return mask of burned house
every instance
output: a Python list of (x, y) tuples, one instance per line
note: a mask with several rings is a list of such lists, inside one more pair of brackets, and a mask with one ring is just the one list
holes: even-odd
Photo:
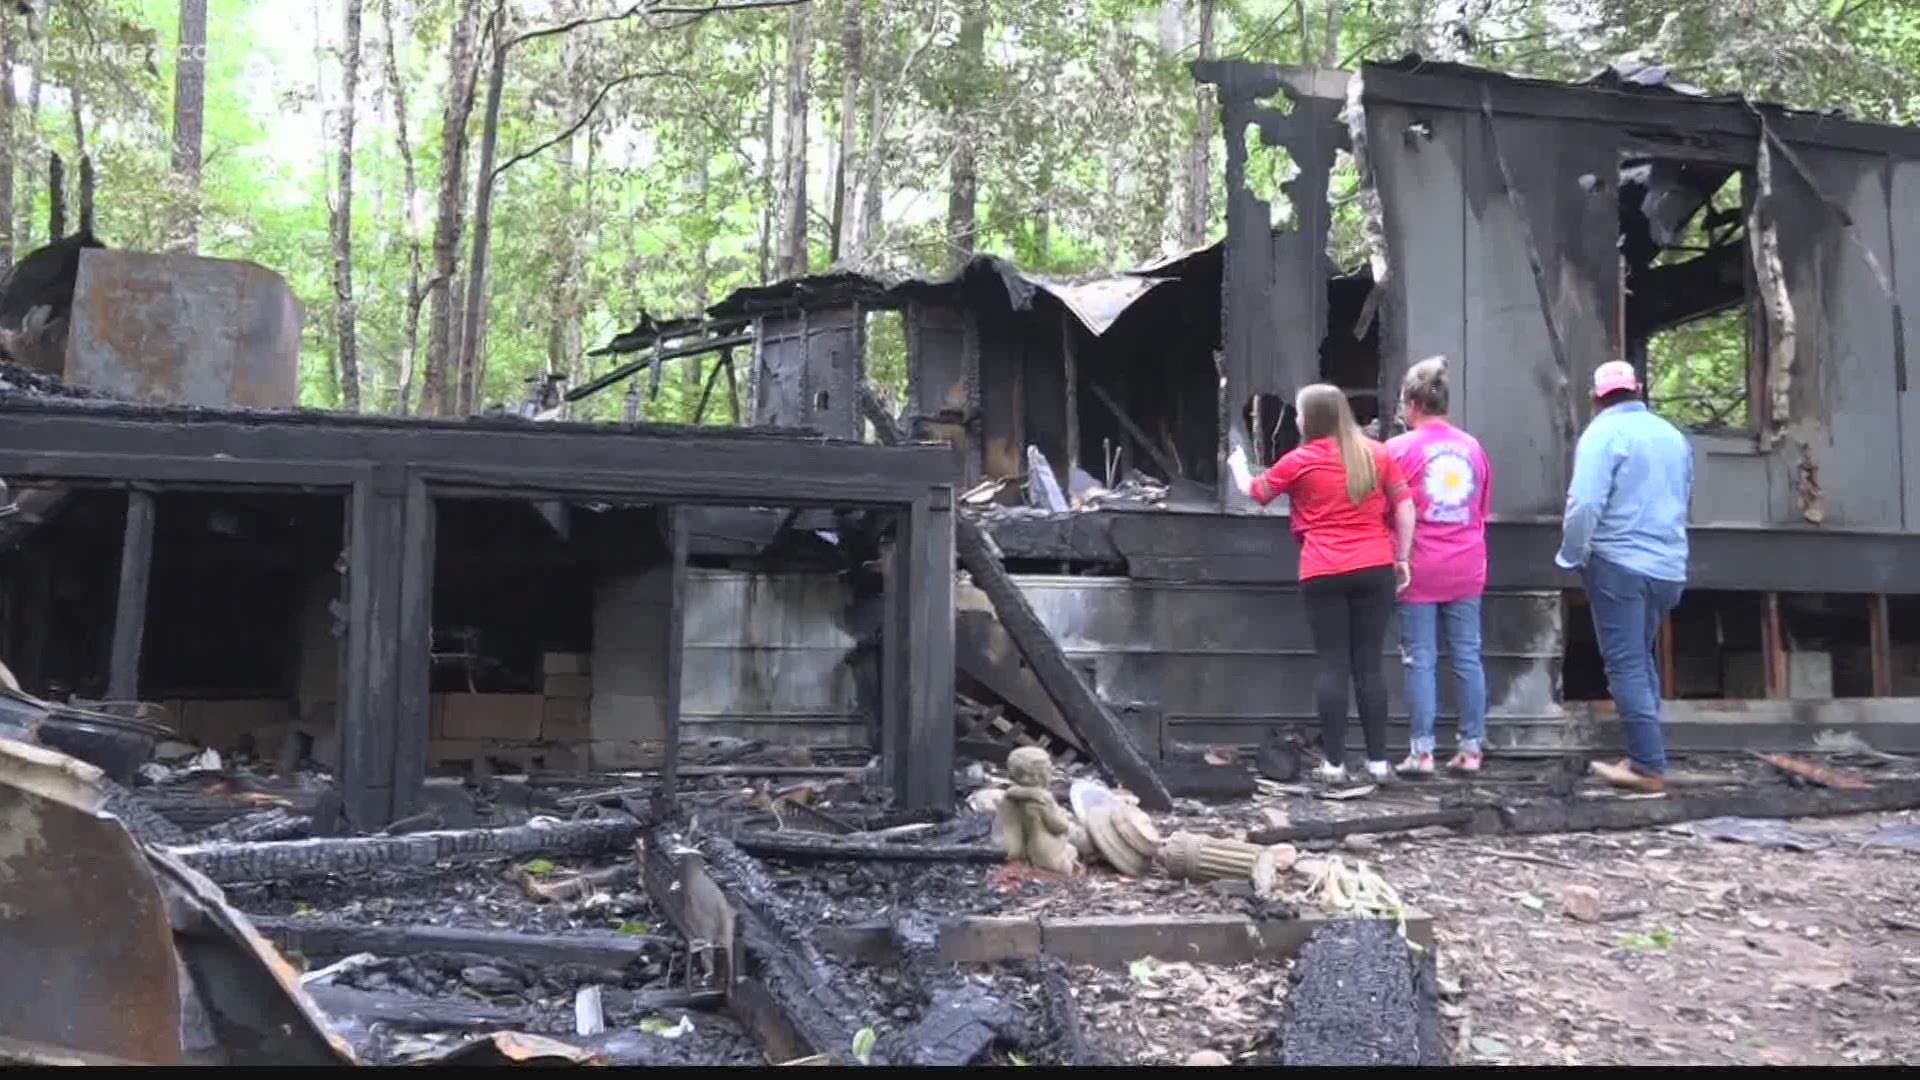
[[(1920, 694), (1909, 581), (1919, 564), (1917, 394), (1908, 384), (1906, 352), (1920, 298), (1911, 270), (1920, 256), (1920, 133), (1700, 94), (1649, 71), (1621, 71), (1575, 86), (1412, 60), (1343, 74), (1234, 63), (1198, 64), (1196, 77), (1218, 89), (1228, 148), (1228, 234), (1220, 252), (1219, 414), (1198, 433), (1225, 451), (1227, 423), (1240, 423), (1264, 462), (1291, 445), (1284, 405), (1302, 384), (1325, 380), (1347, 387), (1363, 423), (1396, 400), (1400, 373), (1425, 355), (1446, 354), (1454, 372), (1455, 418), (1486, 445), (1495, 474), (1485, 634), (1494, 747), (1519, 752), (1611, 744), (1602, 669), (1575, 579), (1552, 565), (1573, 446), (1592, 408), (1584, 389), (1598, 363), (1625, 356), (1645, 371), (1660, 334), (1703, 319), (1730, 319), (1744, 337), (1747, 377), (1717, 421), (1689, 431), (1697, 458), (1690, 591), (1660, 637), (1672, 744), (1693, 749), (1801, 746), (1846, 727), (1879, 742), (1916, 743), (1903, 698)], [(1023, 579), (1051, 627), (1089, 667), (1105, 698), (1152, 703), (1158, 743), (1250, 741), (1261, 727), (1307, 716), (1312, 652), (1295, 607), (1293, 543), (1285, 528), (1217, 482), (1211, 507), (1000, 518), (991, 526), (1007, 560), (1049, 571)], [(1341, 154), (1351, 154), (1364, 183), (1372, 258), (1356, 275), (1329, 273), (1327, 179)], [(1279, 147), (1294, 161), (1289, 228), (1248, 188), (1248, 156)], [(929, 363), (985, 382), (993, 360), (958, 351), (917, 362), (917, 388)]]
[[(909, 419), (917, 433), (959, 447), (964, 511), (987, 529), (1036, 612), (1101, 698), (1122, 710), (1150, 755), (1193, 744), (1256, 742), (1270, 727), (1309, 720), (1312, 652), (1298, 604), (1284, 505), (1258, 509), (1227, 488), (1218, 465), (1236, 427), (1264, 463), (1298, 440), (1287, 411), (1299, 386), (1325, 380), (1345, 388), (1360, 419), (1392, 432), (1399, 379), (1410, 362), (1442, 353), (1454, 371), (1455, 417), (1487, 446), (1495, 474), (1485, 646), (1492, 698), (1491, 744), (1507, 752), (1553, 752), (1614, 744), (1602, 666), (1576, 579), (1552, 565), (1573, 446), (1592, 409), (1584, 389), (1600, 362), (1628, 357), (1646, 374), (1654, 408), (1685, 426), (1697, 454), (1690, 591), (1662, 632), (1660, 662), (1679, 749), (1802, 747), (1842, 729), (1877, 742), (1920, 745), (1897, 699), (1920, 695), (1920, 649), (1902, 569), (1919, 566), (1917, 401), (1905, 375), (1920, 241), (1920, 133), (1704, 94), (1653, 69), (1619, 69), (1583, 84), (1555, 84), (1413, 59), (1348, 73), (1209, 61), (1194, 72), (1219, 92), (1227, 147), (1227, 236), (1222, 243), (1094, 281), (1052, 281), (983, 255), (948, 280), (882, 281), (842, 273), (743, 291), (716, 310), (760, 325), (753, 376), (807, 409), (808, 372), (858, 363), (793, 348), (882, 307), (905, 317)], [(962, 585), (958, 634), (962, 683), (1052, 730), (1058, 722), (985, 613)], [(1344, 271), (1328, 258), (1330, 176), (1340, 161), (1357, 168), (1370, 259)], [(1663, 375), (1676, 331), (1716, 325), (1744, 372), (1709, 388)], [(1249, 161), (1281, 151), (1292, 162), (1283, 211), (1251, 190)], [(1124, 498), (1127, 478), (1145, 479), (1153, 498)], [(856, 331), (833, 347), (857, 355)]]
[[(943, 737), (951, 728), (951, 452), (936, 446), (885, 448), (798, 432), (536, 423), (516, 416), (443, 421), (354, 417), (292, 409), (297, 338), (278, 333), (291, 300), (276, 277), (258, 267), (150, 256), (88, 250), (81, 258), (64, 385), (15, 369), (0, 397), (0, 462), (15, 512), (0, 519), (0, 655), (18, 687), (77, 722), (150, 747), (162, 729), (289, 768), (309, 759), (337, 776), (350, 824), (366, 829), (409, 814), (429, 766), (549, 769), (674, 768), (685, 700), (690, 731), (738, 706), (747, 732), (793, 690), (850, 685), (845, 607), (859, 599), (868, 680), (847, 742), (895, 749), (888, 769), (905, 800), (950, 801), (951, 740), (878, 730), (895, 723)], [(813, 578), (751, 578), (716, 567), (696, 507), (773, 508), (772, 539), (791, 538), (799, 507), (817, 506), (869, 542), (857, 582), (837, 591), (834, 569)], [(119, 278), (141, 282), (155, 312), (96, 302)]]

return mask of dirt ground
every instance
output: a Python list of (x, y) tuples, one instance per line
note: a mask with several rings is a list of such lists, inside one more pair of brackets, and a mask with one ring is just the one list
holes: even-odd
[[(1836, 846), (1815, 852), (1788, 852), (1661, 831), (1484, 842), (1449, 838), (1384, 844), (1370, 856), (1376, 869), (1434, 918), (1446, 1018), (1455, 1027), (1455, 1061), (1529, 1065), (1684, 1064), (1819, 1065), (1920, 1063), (1920, 1027), (1913, 1020), (1920, 975), (1920, 853)], [(1884, 821), (1915, 822), (1915, 815), (1886, 815), (1795, 823), (1800, 831), (1845, 836)], [(1592, 886), (1601, 898), (1599, 923), (1578, 922), (1564, 911), (1568, 886)]]

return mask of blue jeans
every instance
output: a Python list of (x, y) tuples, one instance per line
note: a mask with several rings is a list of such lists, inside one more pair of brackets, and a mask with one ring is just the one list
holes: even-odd
[(1401, 603), (1398, 608), (1406, 693), (1412, 730), (1411, 747), (1414, 753), (1434, 753), (1436, 744), (1437, 667), (1439, 634), (1444, 629), (1459, 709), (1459, 750), (1480, 751), (1484, 742), (1488, 692), (1481, 658), (1481, 596), (1476, 596), (1446, 603)]
[(1660, 626), (1666, 614), (1679, 603), (1685, 584), (1653, 578), (1592, 556), (1581, 571), (1611, 695), (1626, 735), (1629, 758), (1635, 770), (1653, 776), (1663, 775), (1666, 765), (1661, 722), (1659, 674), (1654, 655)]

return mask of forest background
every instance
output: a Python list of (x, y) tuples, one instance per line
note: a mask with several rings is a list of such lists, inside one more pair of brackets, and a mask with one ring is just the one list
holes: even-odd
[[(63, 158), (69, 208), (83, 155), (94, 165), (96, 235), (109, 246), (251, 260), (283, 274), (304, 307), (301, 403), (369, 412), (453, 415), (519, 399), (529, 373), (562, 372), (577, 385), (616, 361), (584, 355), (647, 312), (659, 318), (692, 314), (738, 287), (836, 266), (939, 275), (977, 251), (1008, 256), (1025, 269), (1066, 276), (1116, 269), (1217, 239), (1224, 230), (1222, 141), (1210, 91), (1193, 84), (1186, 65), (1202, 56), (1349, 67), (1410, 52), (1548, 78), (1583, 79), (1613, 61), (1655, 62), (1703, 88), (1896, 124), (1920, 118), (1920, 5), (1904, 0), (634, 0), (18, 0), (0, 12), (0, 223), (0, 261), (8, 263), (49, 240), (51, 155)], [(1710, 406), (1714, 380), (1743, 387), (1741, 327), (1722, 319), (1667, 335), (1657, 351), (1661, 382), (1710, 389), (1680, 396)], [(650, 420), (689, 420), (712, 359), (683, 361), (641, 411)], [(1333, 255), (1345, 267), (1363, 260), (1351, 171), (1335, 179)], [(872, 324), (869, 366), (883, 384), (904, 379), (898, 317)], [(615, 418), (621, 396), (613, 390), (580, 403), (578, 418)]]

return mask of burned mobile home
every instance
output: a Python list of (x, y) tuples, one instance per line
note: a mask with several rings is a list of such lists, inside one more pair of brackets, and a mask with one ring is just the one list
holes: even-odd
[[(1486, 641), (1496, 749), (1549, 753), (1615, 743), (1601, 663), (1575, 578), (1552, 565), (1573, 445), (1592, 408), (1584, 389), (1598, 363), (1626, 356), (1648, 376), (1655, 408), (1687, 426), (1696, 454), (1692, 577), (1687, 598), (1662, 631), (1660, 658), (1676, 748), (1797, 748), (1840, 728), (1888, 745), (1920, 746), (1904, 698), (1920, 697), (1919, 603), (1909, 581), (1920, 559), (1920, 391), (1908, 388), (1906, 349), (1920, 301), (1920, 133), (1702, 94), (1654, 69), (1618, 69), (1583, 84), (1548, 83), (1413, 59), (1350, 73), (1209, 61), (1194, 74), (1218, 90), (1227, 144), (1227, 235), (1222, 243), (1093, 281), (1052, 281), (983, 255), (950, 279), (897, 281), (840, 273), (741, 291), (715, 311), (759, 328), (754, 377), (813, 423), (857, 424), (822, 381), (837, 360), (798, 343), (857, 353), (862, 314), (884, 308), (904, 315), (912, 430), (960, 448), (963, 513), (987, 529), (1034, 610), (1103, 700), (1120, 707), (1149, 755), (1190, 744), (1256, 742), (1270, 726), (1308, 720), (1308, 701), (1281, 689), (1310, 682), (1312, 650), (1297, 610), (1291, 536), (1219, 479), (1232, 427), (1268, 462), (1298, 439), (1287, 408), (1298, 387), (1322, 379), (1346, 388), (1360, 418), (1392, 429), (1400, 373), (1425, 355), (1451, 358), (1456, 418), (1484, 441), (1495, 469)], [(962, 586), (958, 635), (961, 682), (1053, 727), (1048, 707)], [(1673, 334), (1705, 324), (1739, 343), (1741, 376), (1712, 387), (1664, 376)], [(1330, 174), (1344, 160), (1357, 169), (1370, 259), (1344, 273), (1328, 257)], [(1279, 152), (1293, 165), (1273, 204), (1254, 194), (1251, 161)]]
[[(666, 767), (671, 774), (685, 702), (731, 708), (721, 685), (776, 703), (775, 682), (848, 681), (835, 636), (849, 616), (820, 602), (807, 580), (759, 580), (701, 566), (708, 549), (690, 539), (696, 507), (825, 507), (872, 537), (858, 589), (872, 647), (865, 704), (886, 731), (852, 740), (892, 746), (891, 779), (909, 804), (951, 802), (951, 452), (939, 446), (879, 447), (795, 432), (533, 422), (515, 417), (434, 422), (292, 411), (297, 337), (274, 333), (292, 300), (274, 275), (249, 265), (91, 250), (82, 253), (63, 387), (17, 368), (0, 403), (0, 467), (18, 511), (0, 520), (5, 605), (0, 650), (21, 688), (100, 725), (134, 709), (207, 746), (295, 764), (308, 757), (336, 772), (350, 825), (370, 829), (410, 814), (428, 765), (488, 759), (505, 768)], [(117, 279), (138, 280), (156, 299), (156, 313), (89, 302)], [(821, 617), (830, 653), (825, 669), (803, 674), (822, 631), (765, 620), (789, 599), (796, 619)], [(222, 304), (226, 298), (264, 296), (277, 302)], [(238, 342), (224, 354), (190, 342)]]

